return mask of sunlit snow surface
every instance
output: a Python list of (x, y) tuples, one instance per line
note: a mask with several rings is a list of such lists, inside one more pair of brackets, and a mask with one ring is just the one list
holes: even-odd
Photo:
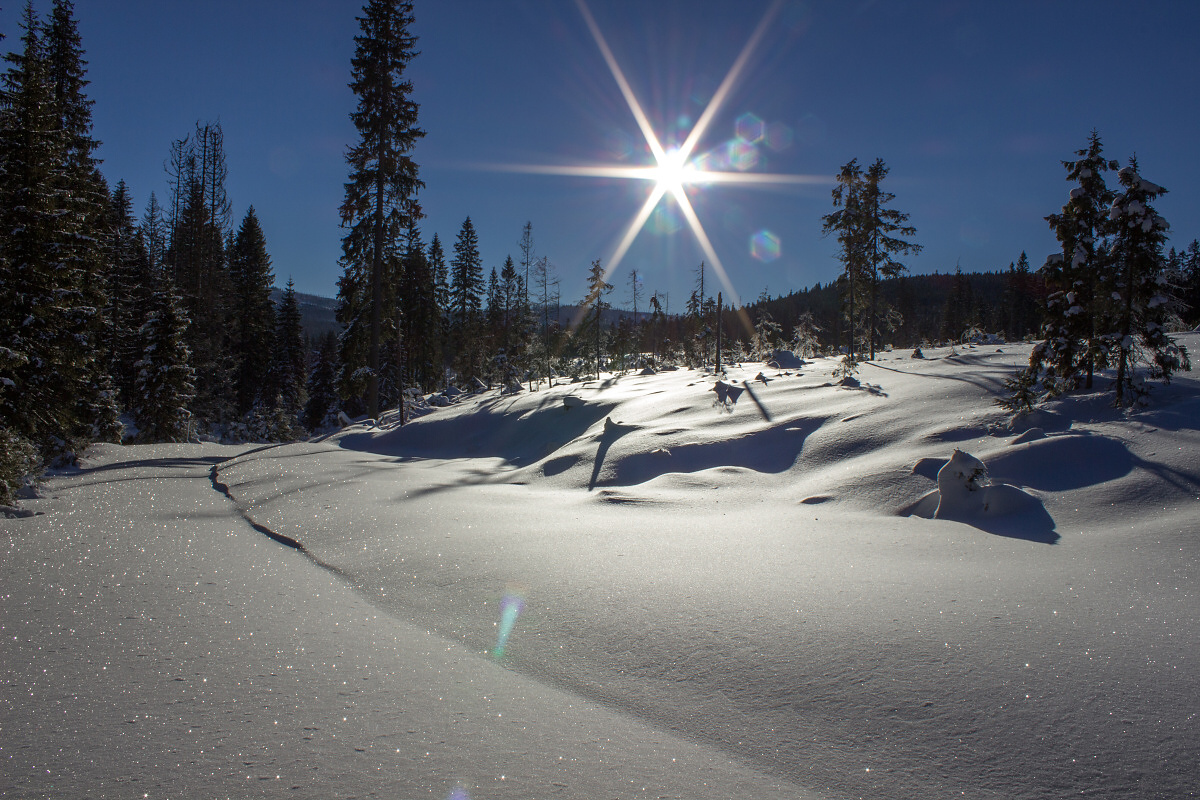
[[(0, 790), (14, 796), (231, 796), (503, 798), (680, 797), (1184, 797), (1198, 785), (1200, 675), (1194, 655), (1200, 616), (1195, 580), (1200, 497), (1200, 384), (1189, 374), (1153, 392), (1150, 408), (1125, 416), (1099, 395), (1063, 402), (1011, 429), (991, 399), (1028, 353), (1027, 345), (883, 353), (860, 370), (858, 388), (836, 385), (828, 360), (785, 371), (751, 363), (730, 369), (725, 404), (700, 370), (617, 376), (502, 398), (492, 392), (388, 430), (354, 427), (325, 441), (267, 449), (178, 446), (97, 449), (89, 468), (52, 479), (33, 519), (1, 520), (4, 574), (0, 653), (3, 699)], [(986, 511), (935, 520), (937, 473), (956, 448), (983, 460), (993, 490)], [(302, 543), (308, 554), (286, 548), (254, 531), (239, 514)], [(211, 489), (209, 467), (244, 450), (217, 468), (237, 504)]]

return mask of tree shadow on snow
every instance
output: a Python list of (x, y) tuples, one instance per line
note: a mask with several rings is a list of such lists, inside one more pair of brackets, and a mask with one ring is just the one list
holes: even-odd
[(614, 441), (623, 435), (636, 429), (636, 426), (624, 425), (611, 421), (611, 418), (605, 418), (604, 429), (597, 438), (599, 445), (593, 465), (593, 469), (587, 490), (591, 491), (595, 488), (605, 458), (609, 449)]

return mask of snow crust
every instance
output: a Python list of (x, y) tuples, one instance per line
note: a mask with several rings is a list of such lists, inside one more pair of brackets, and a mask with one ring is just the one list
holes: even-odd
[[(1200, 518), (1200, 382), (1185, 372), (1134, 413), (1113, 411), (1105, 394), (1078, 395), (1012, 421), (993, 404), (1005, 380), (1029, 359), (1029, 345), (891, 352), (859, 367), (856, 386), (836, 382), (837, 361), (817, 359), (796, 370), (744, 363), (718, 376), (690, 370), (620, 375), (528, 393), (477, 392), (399, 427), (359, 425), (310, 443), (247, 450), (208, 445), (96, 448), (84, 469), (52, 478), (29, 519), (0, 520), (5, 571), (0, 643), (4, 719), (0, 792), (17, 796), (227, 796), (503, 798), (1182, 797), (1196, 787), (1198, 667), (1197, 522)], [(260, 535), (249, 522), (300, 542), (300, 552)], [(213, 468), (231, 497), (212, 491)]]

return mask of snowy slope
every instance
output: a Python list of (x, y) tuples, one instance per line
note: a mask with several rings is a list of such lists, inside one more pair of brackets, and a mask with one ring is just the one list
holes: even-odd
[[(489, 392), (397, 427), (353, 427), (323, 441), (246, 452), (216, 468), (235, 502), (216, 494), (221, 512), (197, 510), (203, 524), (238, 528), (210, 539), (203, 555), (238, 580), (252, 580), (263, 631), (275, 637), (295, 618), (305, 625), (281, 652), (322, 644), (303, 681), (273, 686), (287, 705), (398, 708), (407, 693), (439, 696), (468, 734), (447, 738), (437, 703), (371, 722), (379, 737), (395, 737), (405, 759), (339, 766), (339, 779), (300, 786), (401, 786), (391, 796), (471, 797), (996, 797), (1185, 797), (1196, 790), (1200, 683), (1194, 651), (1200, 608), (1195, 585), (1200, 492), (1200, 384), (1190, 373), (1154, 392), (1151, 407), (1129, 414), (1113, 411), (1101, 394), (1071, 398), (1013, 426), (992, 402), (1005, 378), (1028, 359), (1027, 345), (886, 354), (860, 369), (858, 386), (838, 385), (829, 360), (786, 371), (751, 363), (730, 370), (723, 404), (709, 374), (685, 370), (643, 376), (631, 374), (504, 397)], [(37, 531), (66, 505), (88, 520), (87, 501), (66, 499), (89, 473), (61, 480), (65, 498), (44, 517), (1, 522), (10, 536), (7, 564), (49, 564)], [(957, 448), (982, 460), (991, 483), (971, 493), (945, 471), (941, 498), (937, 475)], [(322, 663), (340, 659), (373, 664), (362, 695), (340, 695)], [(195, 613), (164, 640), (225, 622), (172, 591), (173, 575), (149, 591)], [(484, 721), (498, 696), (531, 698), (520, 728), (497, 733)], [(245, 723), (254, 743), (296, 745), (251, 716)], [(306, 548), (299, 554), (252, 532), (234, 511)], [(149, 493), (154, 469), (121, 463), (112, 468)], [(595, 715), (595, 739), (561, 738), (578, 729), (571, 707)], [(66, 615), (65, 600), (31, 582), (28, 594), (49, 604)], [(13, 688), (7, 696), (14, 720), (34, 704)], [(29, 608), (5, 601), (5, 632)], [(415, 741), (434, 741), (429, 763), (410, 756)], [(333, 753), (300, 745), (320, 768)], [(246, 649), (228, 643), (226, 663), (247, 658)], [(366, 778), (376, 766), (394, 783)], [(161, 534), (139, 546), (163, 548)], [(509, 764), (500, 783), (492, 764)]]

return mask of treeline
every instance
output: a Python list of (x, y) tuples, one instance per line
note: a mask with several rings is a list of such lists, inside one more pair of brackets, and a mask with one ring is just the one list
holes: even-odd
[(55, 0), (47, 20), (39, 19), (29, 3), (22, 20), (21, 47), (8, 55), (0, 91), (0, 501), (7, 504), (22, 478), (40, 465), (71, 460), (81, 447), (92, 441), (177, 441), (205, 431), (277, 438), (298, 435), (309, 368), (295, 295), (290, 282), (277, 309), (269, 297), (274, 280), (263, 234), (252, 207), (234, 231), (227, 195), (223, 135), (218, 124), (198, 124), (194, 132), (172, 143), (168, 160), (169, 198), (164, 208), (153, 193), (140, 220), (134, 217), (129, 189), (122, 181), (111, 189), (98, 167), (82, 45), (70, 0)]

